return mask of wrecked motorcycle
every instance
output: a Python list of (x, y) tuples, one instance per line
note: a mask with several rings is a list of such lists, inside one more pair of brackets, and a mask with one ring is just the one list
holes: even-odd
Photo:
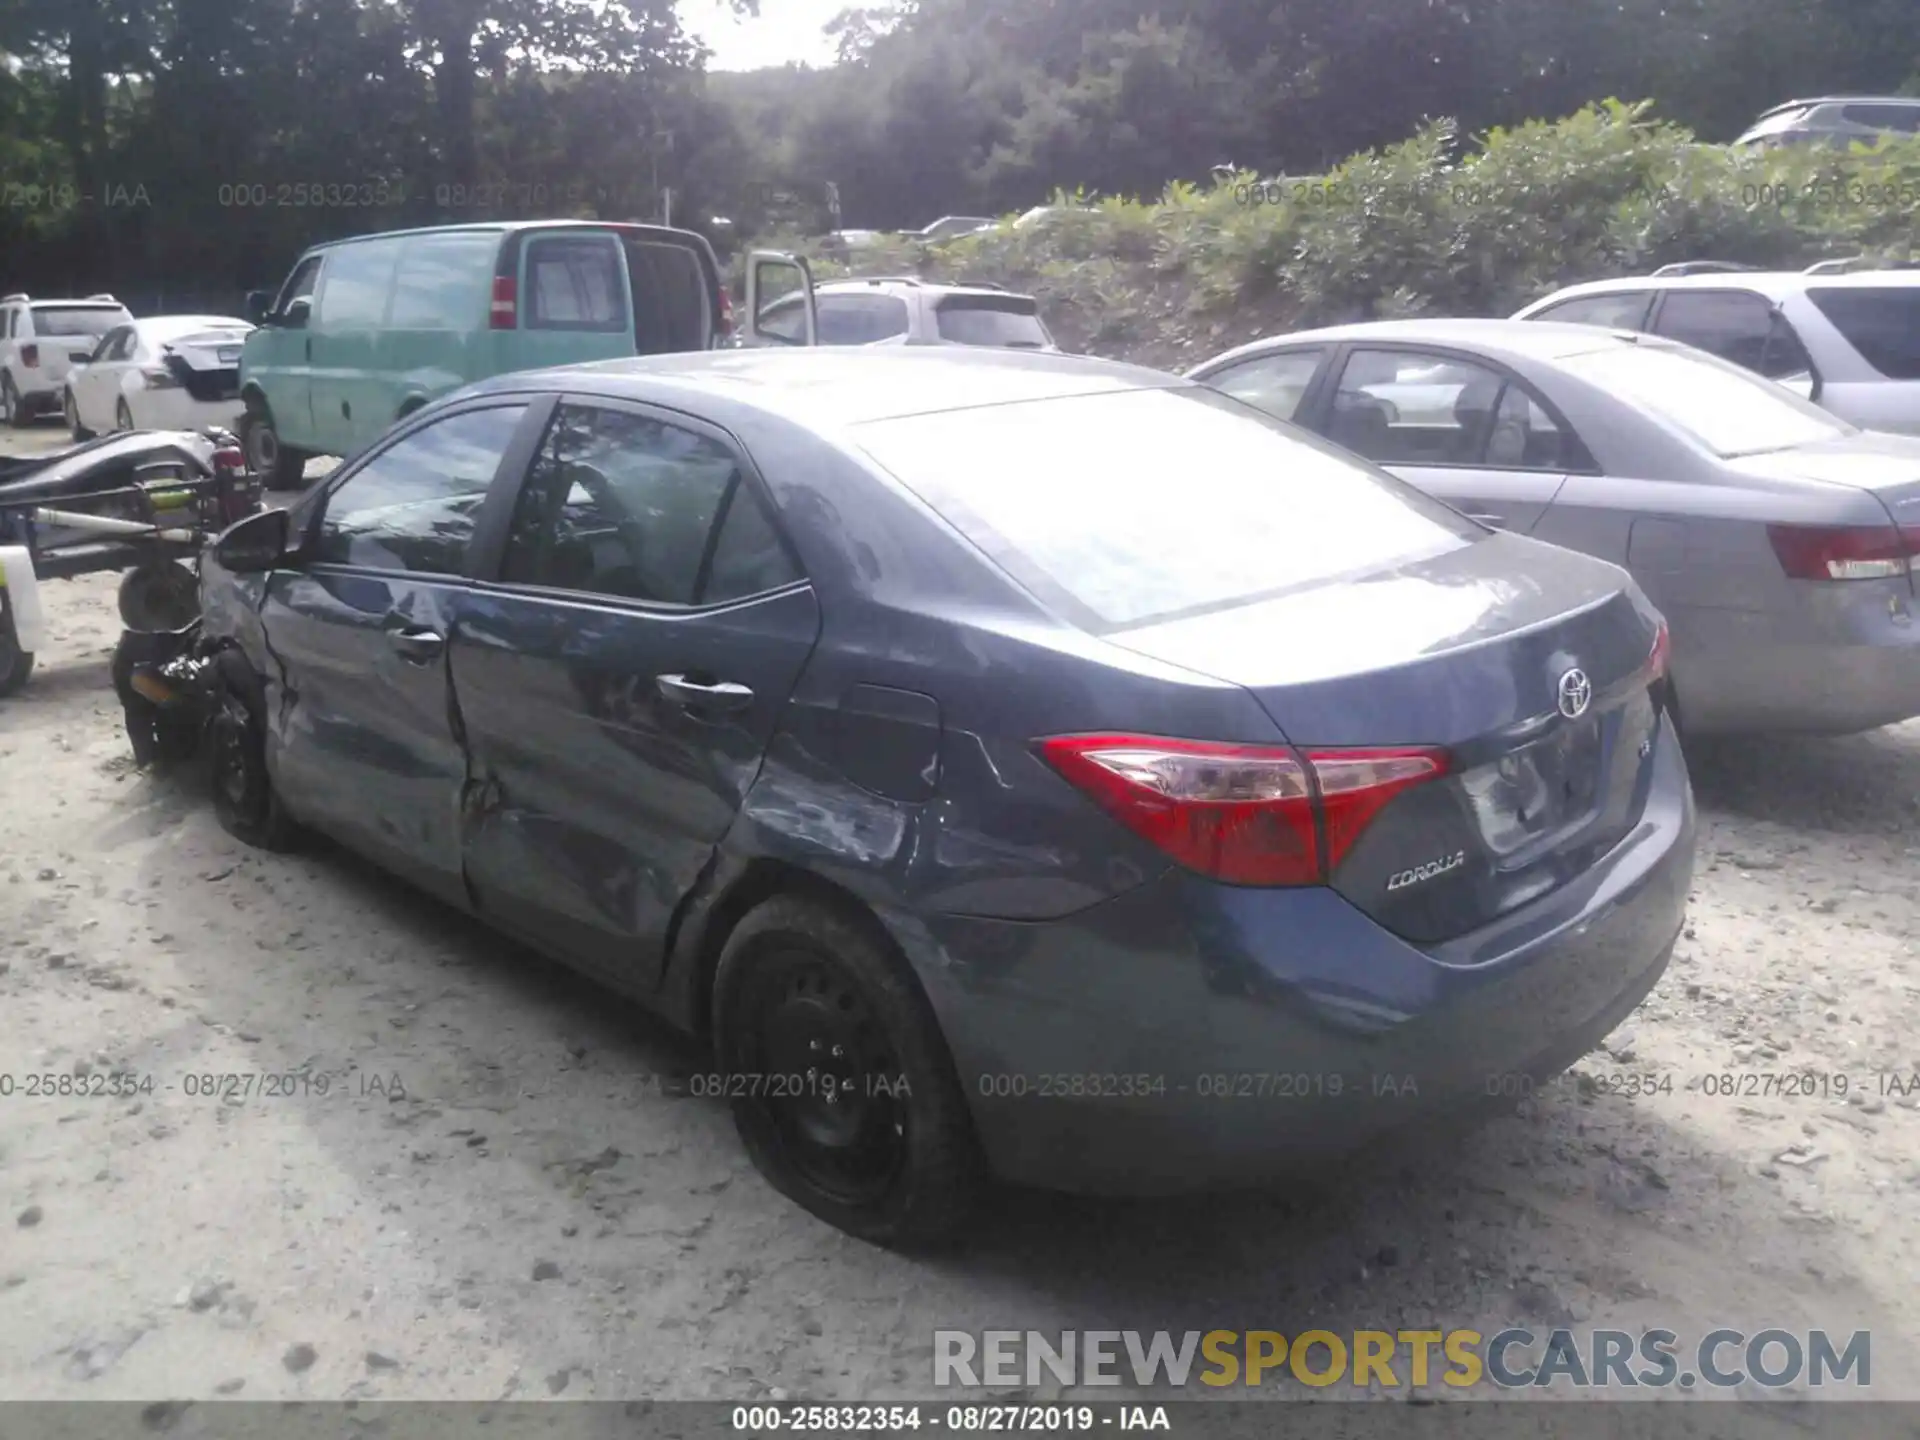
[(260, 478), (249, 473), (237, 438), (222, 429), (203, 431), (143, 431), (110, 435), (40, 456), (0, 457), (0, 698), (24, 686), (45, 633), (38, 582), (111, 570), (126, 572), (117, 595), (121, 619), (130, 631), (172, 631), (188, 624), (198, 615), (198, 575), (192, 563), (206, 539), (261, 507)]

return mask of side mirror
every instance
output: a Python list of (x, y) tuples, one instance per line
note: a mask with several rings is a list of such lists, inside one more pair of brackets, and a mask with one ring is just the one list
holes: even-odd
[(266, 323), (272, 299), (272, 293), (264, 290), (248, 291), (245, 302), (246, 319), (257, 326)]
[(214, 558), (222, 568), (237, 574), (261, 573), (274, 569), (286, 559), (289, 534), (289, 518), (286, 511), (278, 508), (260, 511), (237, 522), (222, 533), (214, 542)]
[(275, 323), (286, 328), (303, 328), (307, 325), (311, 310), (311, 301), (305, 297), (291, 302), (285, 311), (275, 319)]

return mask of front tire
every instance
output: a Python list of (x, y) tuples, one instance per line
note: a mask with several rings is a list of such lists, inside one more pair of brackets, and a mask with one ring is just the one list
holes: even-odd
[(266, 762), (264, 724), (256, 704), (243, 694), (230, 676), (223, 675), (216, 684), (213, 709), (208, 726), (212, 794), (216, 816), (223, 828), (246, 844), (273, 851), (285, 851), (295, 847), (299, 833), (283, 809), (270, 778)]
[(94, 438), (93, 432), (82, 424), (73, 392), (69, 389), (65, 394), (63, 406), (66, 420), (72, 439), (76, 442), (82, 442)]
[(969, 1111), (938, 1022), (909, 967), (871, 927), (834, 907), (805, 898), (780, 895), (746, 915), (728, 939), (715, 972), (713, 997), (714, 1049), (728, 1084), (736, 1126), (751, 1160), (777, 1190), (821, 1219), (860, 1239), (898, 1250), (924, 1249), (950, 1242), (963, 1232), (985, 1178)]
[(276, 491), (299, 489), (304, 481), (306, 456), (281, 445), (270, 414), (261, 402), (252, 402), (240, 423), (240, 438), (249, 468), (263, 477), (264, 488)]

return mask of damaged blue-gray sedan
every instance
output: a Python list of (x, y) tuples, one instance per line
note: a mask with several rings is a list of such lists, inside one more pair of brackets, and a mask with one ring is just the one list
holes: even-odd
[(128, 666), (141, 703), (163, 715), (195, 673), (205, 682), (217, 813), (236, 836), (273, 847), (321, 830), (443, 899), (644, 999), (711, 1044), (747, 1149), (773, 1185), (815, 1214), (867, 1240), (906, 1247), (952, 1236), (986, 1180), (1130, 1195), (1267, 1183), (1527, 1089), (1571, 1064), (1639, 1003), (1666, 966), (1691, 883), (1694, 807), (1666, 700), (1664, 623), (1620, 568), (1474, 523), (1349, 454), (1176, 377), (1082, 358), (955, 351), (758, 352), (617, 361), (492, 379), (419, 411), (286, 510), (240, 522), (208, 554), (193, 651)]

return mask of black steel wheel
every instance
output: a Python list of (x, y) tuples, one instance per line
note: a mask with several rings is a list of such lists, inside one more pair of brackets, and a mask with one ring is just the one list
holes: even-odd
[(262, 477), (265, 488), (277, 491), (297, 489), (304, 483), (306, 456), (282, 445), (269, 412), (258, 402), (251, 402), (240, 423), (240, 439), (249, 469)]
[(116, 597), (122, 623), (130, 630), (151, 632), (180, 630), (193, 622), (200, 614), (198, 577), (190, 567), (176, 560), (159, 560), (138, 566), (123, 577)]
[(225, 830), (248, 844), (271, 850), (291, 849), (297, 837), (295, 828), (281, 807), (267, 770), (263, 728), (255, 707), (230, 680), (223, 679), (218, 688), (208, 726), (211, 789), (216, 816)]
[(824, 1220), (864, 1240), (901, 1249), (935, 1246), (958, 1236), (978, 1194), (982, 1171), (968, 1110), (937, 1022), (910, 969), (872, 925), (822, 902), (779, 896), (749, 914), (728, 939), (714, 978), (714, 1041), (738, 1129), (753, 1162), (778, 1190)]

